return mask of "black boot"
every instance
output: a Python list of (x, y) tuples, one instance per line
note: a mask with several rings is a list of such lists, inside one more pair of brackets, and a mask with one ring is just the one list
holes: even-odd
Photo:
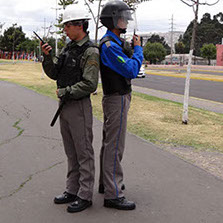
[(72, 213), (79, 212), (84, 210), (92, 205), (92, 201), (84, 200), (78, 197), (77, 198), (72, 204), (70, 204), (67, 208), (67, 212)]
[[(98, 191), (100, 194), (104, 194), (104, 185), (103, 184), (99, 184), (99, 188)], [(125, 190), (125, 185), (123, 184), (122, 183), (121, 190)]]
[(54, 198), (54, 203), (57, 204), (62, 204), (69, 203), (75, 201), (75, 200), (77, 197), (78, 196), (69, 193), (65, 191), (62, 195), (59, 195)]
[(136, 206), (134, 202), (130, 201), (129, 201), (124, 197), (120, 198), (114, 199), (104, 199), (104, 206), (108, 208), (113, 208), (121, 210), (131, 210), (135, 209)]

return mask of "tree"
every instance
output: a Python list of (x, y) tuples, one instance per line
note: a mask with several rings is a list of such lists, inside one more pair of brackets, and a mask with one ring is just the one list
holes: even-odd
[(185, 46), (183, 42), (182, 41), (178, 41), (175, 45), (175, 52), (178, 54), (184, 54), (185, 52)]
[[(213, 16), (213, 20), (210, 14), (209, 13), (205, 13), (201, 19), (201, 22), (197, 24), (197, 30), (195, 40), (194, 51), (194, 55), (199, 56), (201, 56), (201, 52), (200, 50), (202, 46), (206, 43), (208, 44), (210, 43), (217, 44), (221, 43), (221, 41), (223, 34), (223, 25), (221, 21), (221, 13), (218, 14)], [(190, 48), (190, 44), (192, 33), (193, 27), (193, 23), (191, 22), (189, 26), (187, 28), (181, 40), (178, 40), (183, 42), (185, 46), (185, 52), (189, 52)]]
[(2, 32), (2, 29), (5, 23), (0, 22), (0, 36)]
[(204, 44), (202, 48), (201, 49), (201, 54), (203, 57), (208, 59), (208, 65), (210, 65), (210, 61), (211, 59), (215, 59), (216, 57), (216, 46), (213, 44)]
[(25, 51), (25, 52), (29, 53), (33, 51), (37, 52), (35, 51), (37, 51), (37, 47), (39, 44), (39, 40), (36, 39), (32, 40), (28, 39), (30, 38), (26, 38), (26, 40), (18, 45), (16, 49), (17, 50), (21, 51)]
[[(87, 0), (84, 0), (86, 5), (88, 6), (90, 13), (91, 13), (94, 20), (95, 26), (95, 44), (97, 44), (98, 35), (99, 25), (99, 17), (101, 9), (101, 4), (102, 0), (99, 0), (98, 3), (98, 7), (97, 16), (95, 16), (90, 6), (87, 1)], [(88, 0), (91, 4), (92, 3), (95, 1), (93, 0)]]
[(223, 22), (223, 13), (221, 12), (219, 13), (215, 16), (214, 16), (219, 22)]
[(143, 2), (150, 1), (152, 0), (123, 0), (124, 2), (128, 4), (130, 8), (132, 8), (137, 7), (135, 6)]
[(157, 42), (153, 43), (148, 42), (144, 47), (144, 52), (143, 50), (144, 57), (146, 60), (150, 62), (150, 64), (157, 64), (155, 63), (160, 62), (165, 59), (166, 54), (166, 50), (162, 44)]
[(166, 49), (166, 53), (169, 54), (170, 54), (171, 49), (170, 48), (170, 47), (166, 42), (164, 37), (160, 37), (159, 35), (155, 34), (153, 34), (148, 40), (147, 42), (154, 43), (161, 43), (164, 47)]
[(2, 49), (13, 52), (16, 49), (17, 45), (18, 45), (26, 40), (25, 38), (25, 34), (22, 30), (22, 26), (16, 27), (17, 24), (13, 24), (13, 26), (8, 28), (8, 29), (4, 31), (3, 37), (2, 37), (0, 45)]
[(2, 45), (2, 41), (3, 37), (4, 36), (0, 35), (0, 50), (4, 50), (4, 47)]
[(76, 1), (74, 0), (59, 0), (59, 1), (58, 5), (61, 6), (63, 6), (63, 9), (65, 9), (65, 7), (69, 5), (74, 3)]
[[(189, 95), (190, 79), (191, 67), (193, 51), (194, 51), (194, 47), (196, 34), (197, 25), (199, 6), (202, 5), (206, 5), (211, 6), (218, 3), (221, 0), (214, 0), (214, 2), (211, 0), (209, 0), (209, 2), (206, 1), (208, 0), (179, 0), (188, 6), (193, 8), (194, 13), (195, 17), (193, 22), (193, 26), (192, 35), (190, 46), (189, 60), (188, 63), (186, 81), (185, 86), (184, 101), (184, 105), (182, 121), (183, 124), (187, 124), (188, 122), (188, 107)], [(211, 2), (212, 1), (212, 4)]]

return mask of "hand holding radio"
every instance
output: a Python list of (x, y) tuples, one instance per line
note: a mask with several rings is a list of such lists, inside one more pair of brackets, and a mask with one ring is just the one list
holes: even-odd
[(141, 44), (140, 37), (138, 35), (134, 34), (133, 36), (133, 40), (134, 46), (138, 46), (136, 45), (141, 46)]
[(44, 43), (46, 42), (34, 31), (33, 32), (36, 36), (41, 42), (41, 47), (44, 54), (49, 55), (51, 52), (52, 48), (49, 44), (48, 46), (48, 43)]

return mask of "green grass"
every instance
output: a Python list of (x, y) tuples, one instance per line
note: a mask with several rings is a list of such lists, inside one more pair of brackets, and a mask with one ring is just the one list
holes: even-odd
[[(192, 107), (189, 107), (189, 124), (187, 125), (182, 124), (182, 115), (183, 107), (181, 103), (171, 101), (147, 95), (141, 93), (133, 92), (131, 105), (128, 117), (128, 131), (145, 139), (157, 144), (179, 146), (189, 146), (194, 148), (197, 150), (215, 150), (223, 152), (223, 114), (220, 114)], [(5, 65), (0, 66), (0, 80), (10, 81), (26, 87), (39, 93), (50, 97), (56, 99), (56, 86), (55, 82), (46, 77), (41, 79), (41, 64), (27, 64)], [(102, 121), (103, 121), (103, 115), (101, 102), (102, 98), (102, 91), (100, 83), (98, 89), (98, 94), (91, 97), (92, 98), (93, 112), (95, 117)]]

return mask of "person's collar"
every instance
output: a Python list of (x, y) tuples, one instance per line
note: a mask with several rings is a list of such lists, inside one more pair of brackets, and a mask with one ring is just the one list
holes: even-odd
[(108, 35), (112, 37), (114, 39), (121, 45), (122, 43), (121, 39), (114, 33), (112, 31), (108, 30), (107, 29), (106, 35)]
[(89, 40), (89, 36), (87, 35), (81, 40), (77, 41), (73, 41), (76, 45), (81, 46)]

